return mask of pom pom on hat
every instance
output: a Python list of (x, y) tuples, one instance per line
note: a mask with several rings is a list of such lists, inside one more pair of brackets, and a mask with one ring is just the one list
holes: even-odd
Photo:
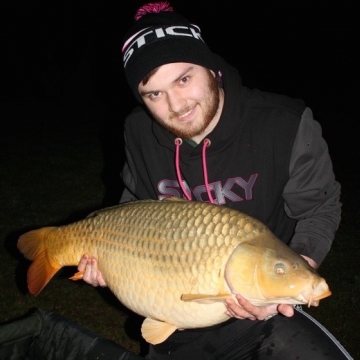
[(142, 80), (149, 72), (158, 67), (165, 64), (179, 62), (187, 62), (203, 66), (217, 72), (215, 57), (203, 40), (200, 29), (197, 25), (193, 24), (181, 15), (175, 12), (168, 2), (153, 2), (142, 6), (137, 11), (134, 17), (136, 21), (132, 28), (126, 33), (124, 44), (122, 49), (124, 70), (126, 78), (136, 98), (141, 102), (141, 98), (138, 92), (138, 86)]
[(135, 20), (138, 20), (143, 16), (148, 13), (158, 13), (162, 11), (173, 11), (173, 9), (169, 4), (168, 2), (158, 2), (154, 3), (149, 3), (139, 8), (134, 16)]

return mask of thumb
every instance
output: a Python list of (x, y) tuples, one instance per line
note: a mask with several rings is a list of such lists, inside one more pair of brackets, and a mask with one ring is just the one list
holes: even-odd
[(287, 317), (292, 317), (294, 314), (294, 309), (292, 305), (284, 304), (279, 304), (277, 308), (278, 312)]

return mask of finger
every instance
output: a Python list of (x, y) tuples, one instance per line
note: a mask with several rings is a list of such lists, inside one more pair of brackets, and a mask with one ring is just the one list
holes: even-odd
[(236, 296), (237, 302), (238, 300), (238, 305), (240, 305), (243, 310), (247, 312), (253, 316), (257, 317), (257, 316), (261, 311), (262, 313), (262, 308), (254, 305), (249, 302), (248, 300), (241, 296), (242, 295), (237, 294)]
[(91, 258), (89, 266), (90, 270), (90, 279), (93, 286), (97, 286), (99, 285), (98, 278), (99, 272), (97, 267), (97, 263), (96, 259), (92, 258)]
[(318, 268), (318, 264), (311, 258), (304, 255), (300, 255), (309, 263), (309, 265), (315, 269), (317, 269)]
[(259, 319), (260, 320), (268, 321), (266, 320), (268, 320), (279, 313), (278, 310), (278, 304), (272, 304), (263, 308), (264, 310), (264, 311)]
[(278, 312), (287, 317), (292, 317), (294, 314), (294, 310), (293, 306), (285, 304), (280, 304), (279, 306), (278, 304), (277, 310)]
[(244, 307), (254, 307), (254, 305), (253, 305), (245, 298), (239, 294), (236, 294), (236, 298), (238, 303), (239, 304)]
[(230, 306), (235, 304), (235, 301), (231, 298), (229, 298), (225, 300), (225, 306)]
[(236, 313), (232, 311), (227, 310), (225, 313), (227, 316), (243, 320), (245, 319), (250, 320), (256, 320), (256, 318), (252, 315), (246, 312), (244, 312), (241, 314), (240, 312)]
[(102, 276), (102, 273), (99, 271), (98, 270), (97, 281), (99, 285), (99, 286), (104, 287), (108, 286), (107, 285)]
[(88, 283), (91, 284), (93, 284), (93, 277), (92, 265), (92, 261), (91, 259), (87, 259), (87, 260), (84, 273), (83, 276), (83, 280)]
[(91, 271), (90, 276), (92, 285), (96, 287), (99, 286), (104, 287), (108, 286), (103, 278), (102, 274), (98, 267), (97, 259), (96, 258), (92, 258), (91, 261)]
[(88, 254), (84, 254), (81, 258), (79, 263), (78, 266), (78, 271), (84, 271), (87, 264), (87, 261), (89, 257)]
[(225, 312), (228, 316), (233, 317), (240, 319), (245, 319), (254, 320), (256, 319), (253, 314), (252, 314), (248, 312), (235, 302), (231, 299), (227, 299), (225, 303), (226, 308), (227, 308), (226, 312)]
[(276, 314), (280, 311), (278, 311), (279, 304), (273, 304), (269, 305), (265, 307), (266, 313), (267, 314), (265, 315)]
[(265, 306), (256, 306), (252, 304), (243, 297), (240, 295), (236, 295), (239, 304), (243, 310), (249, 314), (247, 318), (252, 320), (254, 319), (259, 320), (263, 320), (268, 319), (270, 315), (274, 315), (278, 314), (278, 309), (277, 311), (278, 304), (273, 304)]

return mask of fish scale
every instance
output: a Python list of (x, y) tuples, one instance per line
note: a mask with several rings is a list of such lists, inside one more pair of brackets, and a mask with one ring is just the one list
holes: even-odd
[[(222, 206), (174, 198), (162, 200), (140, 200), (97, 211), (80, 221), (59, 227), (48, 227), (30, 231), (19, 238), (18, 247), (25, 257), (32, 261), (28, 271), (28, 286), (31, 293), (36, 297), (62, 266), (77, 266), (84, 252), (96, 258), (104, 279), (120, 302), (133, 311), (145, 317), (142, 327), (143, 337), (149, 342), (155, 344), (162, 342), (177, 329), (199, 328), (218, 324), (227, 320), (224, 301), (238, 293), (257, 305), (278, 303), (318, 305), (319, 300), (331, 294), (326, 281), (317, 274), (302, 257), (294, 252), (271, 232), (263, 223), (241, 212)], [(82, 279), (82, 273), (76, 273), (72, 279)]]

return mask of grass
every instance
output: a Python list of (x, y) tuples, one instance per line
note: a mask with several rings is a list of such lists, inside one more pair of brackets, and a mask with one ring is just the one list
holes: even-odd
[[(75, 272), (76, 268), (63, 268), (36, 298), (29, 295), (26, 288), (26, 271), (28, 263), (17, 250), (16, 243), (18, 236), (29, 230), (49, 225), (58, 225), (81, 219), (93, 210), (118, 203), (121, 186), (118, 176), (122, 163), (122, 135), (121, 122), (109, 121), (104, 126), (92, 119), (109, 119), (106, 115), (98, 113), (96, 107), (88, 106), (86, 112), (73, 113), (71, 109), (57, 104), (29, 104), (25, 107), (14, 110), (9, 120), (11, 131), (1, 133), (0, 164), (1, 168), (0, 187), (0, 236), (3, 247), (0, 253), (0, 261), (2, 268), (0, 280), (0, 324), (23, 315), (34, 307), (56, 312), (137, 353), (142, 353), (143, 345), (139, 330), (142, 319), (122, 306), (107, 288), (94, 288), (82, 282), (74, 282), (67, 279)], [(342, 185), (343, 218), (332, 249), (319, 271), (327, 280), (333, 293), (331, 297), (323, 300), (318, 308), (311, 308), (307, 310), (334, 335), (355, 359), (360, 359), (360, 344), (358, 338), (359, 314), (357, 301), (360, 297), (360, 277), (358, 269), (358, 261), (360, 253), (359, 237), (359, 169), (346, 160), (351, 148), (337, 149), (334, 159), (335, 170)], [(29, 112), (37, 115), (36, 119), (18, 120)], [(327, 136), (333, 141), (330, 131)]]

